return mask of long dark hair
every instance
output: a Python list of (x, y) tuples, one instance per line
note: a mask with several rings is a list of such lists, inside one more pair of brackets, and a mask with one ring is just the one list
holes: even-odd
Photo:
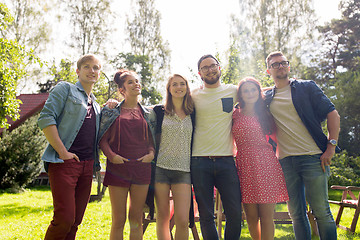
[(175, 77), (179, 77), (183, 79), (185, 81), (186, 85), (186, 93), (184, 97), (182, 107), (186, 115), (190, 115), (193, 112), (194, 108), (194, 103), (191, 97), (190, 90), (188, 82), (186, 78), (179, 74), (174, 74), (169, 77), (166, 87), (167, 92), (166, 93), (165, 113), (168, 114), (172, 115), (173, 114), (174, 106), (172, 100), (172, 96), (170, 92), (170, 86), (172, 81)]
[(238, 100), (240, 109), (244, 109), (245, 103), (241, 96), (241, 90), (242, 86), (246, 83), (251, 83), (255, 85), (259, 93), (259, 97), (254, 106), (255, 114), (258, 118), (260, 124), (264, 134), (266, 135), (270, 135), (275, 132), (276, 128), (276, 126), (273, 117), (268, 109), (265, 104), (263, 91), (261, 89), (261, 85), (259, 81), (252, 77), (246, 77), (240, 81), (238, 86), (237, 95)]

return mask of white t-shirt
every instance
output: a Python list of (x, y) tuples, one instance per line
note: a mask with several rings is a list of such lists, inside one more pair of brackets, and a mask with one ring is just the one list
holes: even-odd
[(233, 149), (234, 145), (231, 131), (232, 125), (232, 114), (234, 105), (236, 102), (237, 87), (233, 85), (220, 85), (218, 88), (212, 88), (196, 89), (191, 93), (195, 104), (196, 116), (196, 122), (193, 143), (193, 149), (192, 156), (226, 156), (233, 155)]

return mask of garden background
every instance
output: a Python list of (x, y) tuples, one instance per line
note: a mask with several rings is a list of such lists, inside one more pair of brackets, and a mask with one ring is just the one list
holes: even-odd
[[(0, 194), (1, 212), (0, 219), (1, 239), (37, 239), (41, 237), (51, 217), (51, 199), (49, 188), (34, 188), (29, 185), (40, 174), (42, 167), (40, 157), (46, 142), (43, 135), (36, 125), (36, 114), (15, 130), (8, 131), (9, 121), (18, 119), (21, 101), (16, 98), (21, 93), (46, 93), (60, 81), (77, 82), (74, 64), (81, 54), (96, 53), (103, 61), (103, 73), (93, 92), (101, 104), (110, 98), (118, 98), (111, 75), (119, 68), (129, 68), (138, 72), (142, 80), (142, 103), (148, 105), (163, 102), (165, 81), (171, 73), (181, 73), (189, 79), (192, 89), (202, 84), (197, 74), (196, 63), (200, 55), (212, 53), (220, 59), (222, 71), (222, 82), (236, 84), (245, 76), (253, 76), (260, 80), (263, 86), (272, 86), (273, 82), (265, 72), (265, 58), (271, 51), (280, 50), (288, 57), (291, 67), (291, 77), (314, 80), (334, 103), (341, 117), (341, 130), (338, 143), (343, 152), (336, 155), (332, 162), (329, 186), (334, 184), (360, 186), (360, 37), (360, 0), (338, 0), (339, 15), (325, 22), (320, 21), (315, 8), (327, 8), (326, 4), (319, 6), (316, 0), (271, 0), (255, 1), (251, 0), (199, 1), (194, 5), (179, 1), (171, 5), (170, 1), (156, 0), (82, 0), (78, 1), (44, 0), (2, 0), (0, 4), (0, 125), (2, 131), (0, 142)], [(107, 236), (110, 223), (109, 203), (106, 195), (100, 203), (90, 203), (82, 231), (90, 236)], [(225, 41), (213, 40), (226, 35)], [(163, 15), (168, 19), (172, 17), (177, 21), (163, 20)], [(291, 228), (285, 228), (287, 233), (291, 235)], [(344, 239), (352, 239), (349, 234)], [(345, 212), (347, 218), (352, 214)]]

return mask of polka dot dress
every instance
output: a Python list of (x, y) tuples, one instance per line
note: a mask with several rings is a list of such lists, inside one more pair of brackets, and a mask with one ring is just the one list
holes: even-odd
[(233, 124), (232, 131), (235, 141), (237, 147), (236, 164), (239, 176), (242, 198), (242, 203), (273, 203), (287, 201), (288, 197), (284, 177), (281, 166), (274, 153), (271, 145), (267, 142), (256, 116), (248, 116), (240, 113), (240, 109), (236, 109), (233, 114)]

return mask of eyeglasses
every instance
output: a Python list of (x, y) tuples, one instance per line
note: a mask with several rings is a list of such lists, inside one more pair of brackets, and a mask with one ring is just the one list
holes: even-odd
[(270, 68), (279, 69), (281, 64), (283, 68), (284, 67), (288, 67), (289, 65), (289, 61), (284, 61), (280, 62), (276, 62), (270, 65)]
[(204, 66), (201, 68), (199, 69), (203, 72), (207, 72), (211, 69), (212, 70), (218, 69), (216, 68), (220, 65), (218, 64), (213, 64), (209, 66)]

